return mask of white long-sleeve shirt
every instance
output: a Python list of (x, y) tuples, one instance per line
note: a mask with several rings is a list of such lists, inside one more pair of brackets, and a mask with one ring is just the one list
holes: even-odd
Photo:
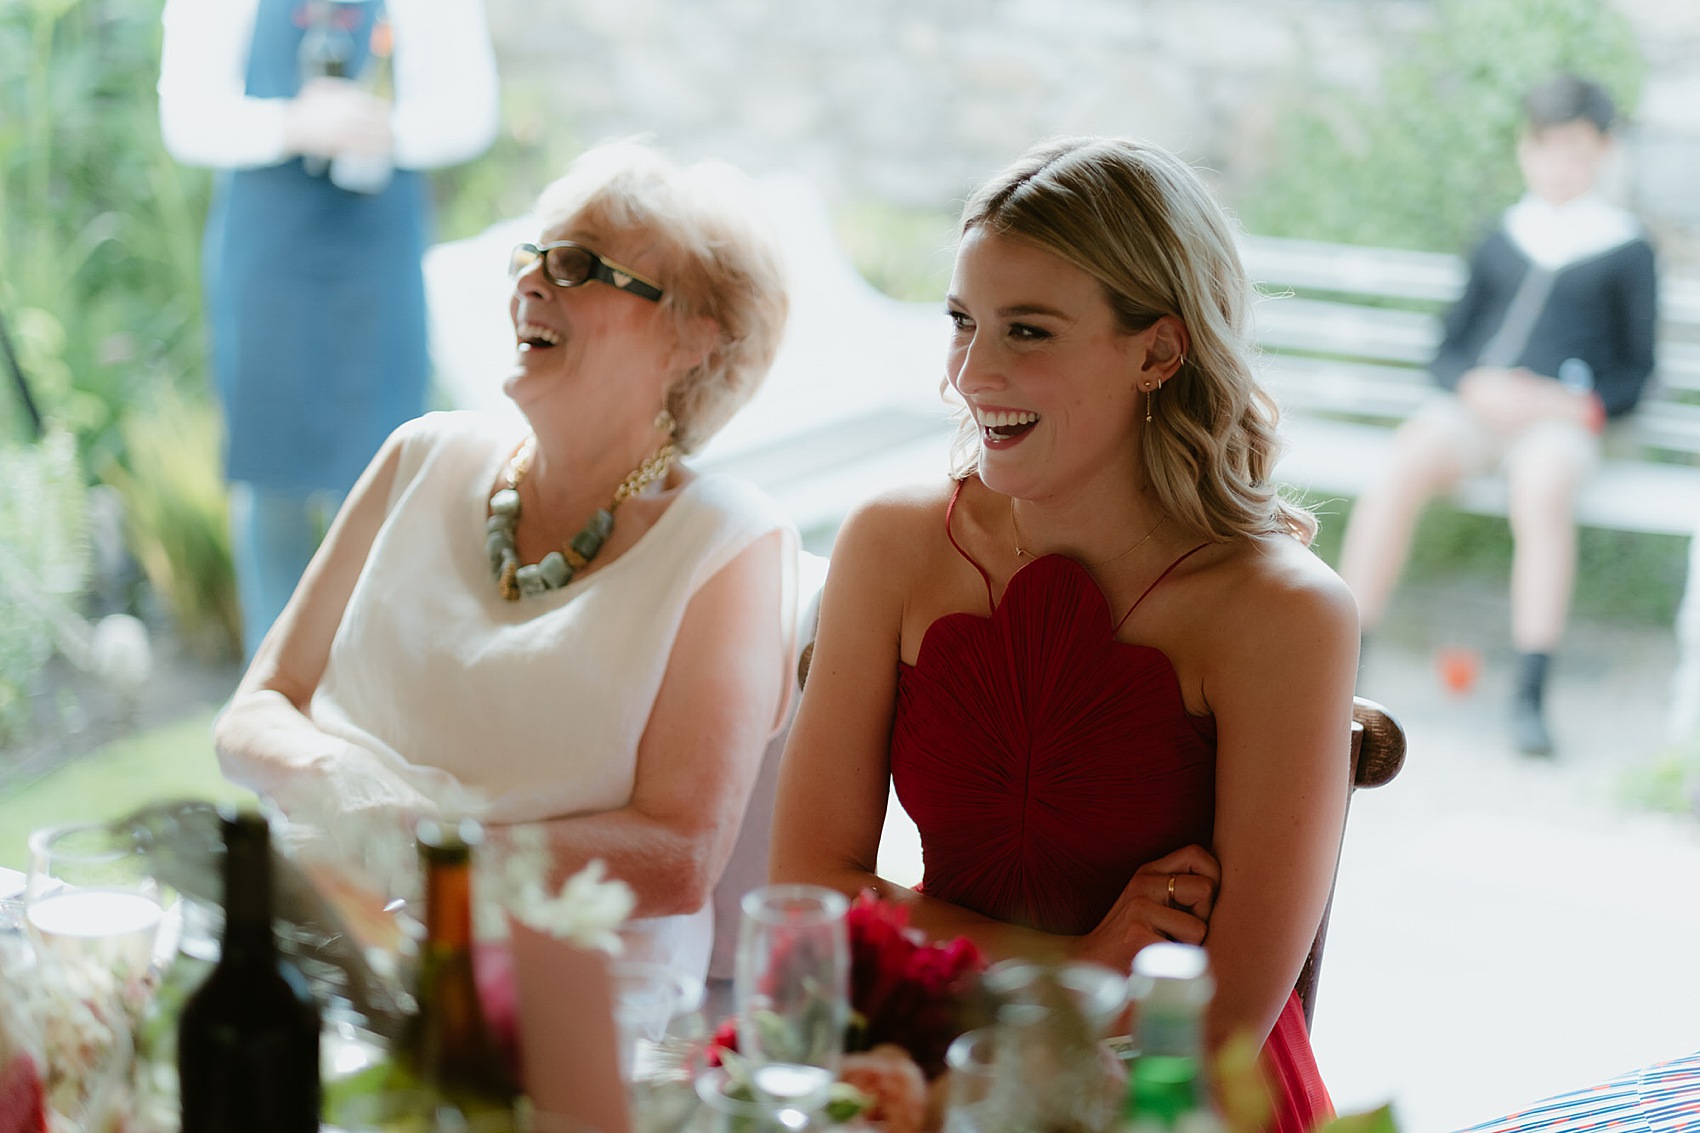
[[(162, 135), (167, 150), (182, 163), (220, 168), (258, 168), (294, 157), (285, 145), (286, 99), (248, 97), (245, 93), (248, 54), (259, 0), (167, 0), (162, 17), (164, 35), (158, 89)], [(425, 169), (466, 161), (483, 152), (495, 138), (499, 123), (499, 95), (496, 65), (482, 0), (387, 0), (387, 10), (395, 32), (395, 105), (392, 113), (393, 161), (400, 168)]]

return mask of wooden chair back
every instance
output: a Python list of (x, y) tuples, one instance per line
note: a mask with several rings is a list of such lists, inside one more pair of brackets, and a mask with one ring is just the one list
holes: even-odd
[[(1348, 812), (1351, 794), (1357, 789), (1381, 787), (1397, 776), (1404, 763), (1406, 751), (1406, 738), (1401, 725), (1381, 704), (1363, 697), (1354, 697), (1350, 754)], [(1308, 1029), (1313, 1019), (1315, 998), (1334, 895), (1334, 883), (1331, 883), (1329, 898), (1311, 948), (1295, 986), (1303, 1008)]]

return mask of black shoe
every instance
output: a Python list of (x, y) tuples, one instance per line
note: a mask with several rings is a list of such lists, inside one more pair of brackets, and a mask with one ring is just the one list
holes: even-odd
[(1511, 730), (1514, 743), (1519, 752), (1527, 755), (1550, 756), (1553, 750), (1552, 740), (1539, 703), (1520, 699), (1513, 704)]

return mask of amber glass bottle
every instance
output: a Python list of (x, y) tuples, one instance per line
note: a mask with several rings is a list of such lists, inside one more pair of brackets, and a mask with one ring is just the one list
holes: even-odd
[(467, 819), (457, 823), (426, 820), (418, 826), (418, 846), (424, 873), (424, 938), (416, 995), (419, 1008), (397, 1053), (394, 1087), (422, 1091), (434, 1107), (457, 1109), (472, 1131), (491, 1133), (510, 1128), (518, 1094), (488, 1029), (478, 996), (473, 968), (472, 903), (472, 852), (482, 838), (477, 824)]

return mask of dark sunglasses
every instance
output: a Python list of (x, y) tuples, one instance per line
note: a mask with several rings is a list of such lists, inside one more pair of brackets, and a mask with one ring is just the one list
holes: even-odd
[(514, 247), (510, 255), (509, 276), (516, 278), (541, 260), (545, 277), (558, 286), (565, 288), (577, 287), (594, 279), (652, 301), (659, 301), (664, 293), (660, 286), (625, 267), (605, 259), (588, 248), (571, 241), (559, 241), (539, 246), (531, 243), (522, 243)]

